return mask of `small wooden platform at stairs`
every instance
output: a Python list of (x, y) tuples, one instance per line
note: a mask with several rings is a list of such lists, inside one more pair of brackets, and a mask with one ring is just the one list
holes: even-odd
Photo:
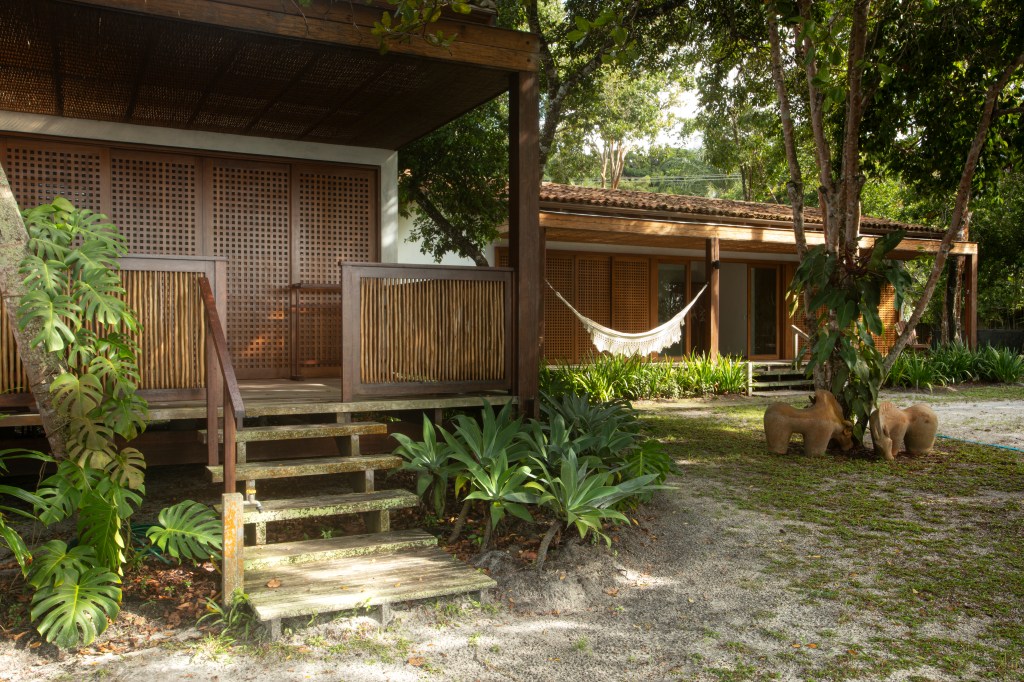
[(813, 390), (813, 379), (806, 376), (803, 365), (798, 366), (792, 361), (752, 361), (751, 366), (751, 383), (749, 391), (751, 395), (766, 394), (781, 390)]
[[(280, 619), (372, 607), (377, 610), (382, 621), (388, 620), (391, 603), (488, 590), (495, 581), (444, 553), (430, 534), (416, 530), (390, 531), (390, 510), (418, 506), (419, 497), (405, 490), (375, 490), (375, 471), (400, 467), (402, 459), (393, 455), (360, 456), (359, 435), (388, 432), (385, 424), (349, 421), (348, 413), (339, 413), (336, 424), (273, 425), (241, 428), (237, 433), (235, 479), (244, 482), (248, 500), (240, 516), (246, 530), (241, 560), (244, 573), (242, 584), (259, 619), (267, 623), (273, 638), (280, 634)], [(267, 544), (267, 524), (296, 519), (329, 517), (345, 515), (361, 515), (367, 532), (354, 535)], [(260, 500), (256, 489), (260, 480), (347, 474), (350, 491), (318, 496)], [(246, 462), (246, 443), (261, 441), (305, 442), (313, 438), (327, 438), (335, 441), (342, 456)], [(224, 482), (224, 466), (207, 466), (211, 481)], [(205, 431), (199, 434), (204, 443), (209, 436)], [(288, 411), (280, 414), (292, 416), (302, 412)]]

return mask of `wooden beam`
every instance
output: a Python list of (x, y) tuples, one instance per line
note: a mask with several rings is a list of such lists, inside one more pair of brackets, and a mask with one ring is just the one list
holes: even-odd
[(718, 238), (709, 238), (706, 243), (705, 269), (708, 285), (708, 293), (709, 298), (708, 315), (706, 330), (709, 356), (713, 359), (717, 359), (719, 355), (720, 301), (720, 243)]
[[(379, 53), (379, 39), (371, 33), (373, 16), (379, 21), (382, 10), (352, 12), (341, 9), (350, 7), (349, 3), (339, 3), (301, 10), (296, 3), (259, 0), (146, 0), (77, 0), (82, 4), (183, 21), (197, 22), (270, 35), (368, 49)], [(409, 41), (388, 43), (390, 53), (425, 57), (443, 61), (463, 63), (510, 71), (536, 71), (538, 67), (538, 41), (532, 34), (443, 20), (429, 26), (432, 32), (440, 30), (448, 35), (456, 34), (456, 38), (447, 48), (431, 45), (418, 35), (411, 36)]]
[(977, 291), (978, 285), (978, 255), (966, 255), (965, 260), (965, 273), (964, 320), (963, 327), (965, 336), (968, 346), (972, 349), (978, 349), (978, 295)]
[(514, 375), (514, 386), (522, 413), (532, 416), (539, 415), (538, 394), (541, 333), (543, 268), (541, 231), (539, 221), (539, 189), (540, 185), (539, 148), (539, 81), (536, 73), (520, 72), (510, 76), (510, 106), (509, 259), (515, 273), (514, 282), (515, 294), (514, 301), (516, 360)]
[[(654, 220), (616, 216), (587, 215), (551, 212), (545, 212), (540, 215), (542, 228), (564, 232), (575, 230), (591, 234), (602, 233), (628, 238), (633, 237), (719, 239), (723, 241), (747, 243), (755, 247), (761, 245), (768, 247), (792, 247), (795, 254), (795, 238), (791, 228), (748, 225), (730, 225), (701, 222)], [(907, 258), (938, 251), (939, 239), (905, 238), (893, 256)], [(965, 255), (977, 252), (977, 245), (969, 242), (956, 242), (950, 254)], [(825, 243), (822, 233), (812, 231), (807, 233), (808, 244), (812, 246)], [(874, 244), (876, 237), (864, 234), (861, 238), (861, 246), (868, 249)]]

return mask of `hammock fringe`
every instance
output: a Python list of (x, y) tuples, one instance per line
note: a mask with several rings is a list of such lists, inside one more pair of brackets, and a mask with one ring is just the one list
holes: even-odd
[(686, 307), (666, 322), (649, 331), (640, 333), (630, 333), (620, 332), (604, 326), (586, 317), (576, 310), (549, 282), (545, 282), (556, 296), (580, 321), (590, 336), (597, 351), (605, 351), (617, 355), (646, 355), (660, 351), (682, 340), (682, 327), (685, 323), (685, 317), (707, 287), (707, 284), (702, 288)]

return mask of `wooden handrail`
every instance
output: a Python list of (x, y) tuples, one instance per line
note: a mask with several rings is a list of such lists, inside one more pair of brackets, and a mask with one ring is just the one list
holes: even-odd
[[(218, 312), (214, 293), (208, 279), (204, 276), (199, 279), (201, 295), (207, 323), (207, 338), (217, 364), (220, 369), (220, 380), (225, 390), (223, 394), (225, 399), (223, 412), (224, 434), (224, 474), (225, 492), (230, 493), (236, 492), (235, 469), (236, 452), (235, 441), (237, 430), (242, 428), (245, 412), (244, 405), (228, 348), (227, 342)], [(206, 363), (207, 413), (207, 432), (208, 446), (211, 452), (215, 452), (218, 443), (217, 402), (213, 369), (210, 362)]]

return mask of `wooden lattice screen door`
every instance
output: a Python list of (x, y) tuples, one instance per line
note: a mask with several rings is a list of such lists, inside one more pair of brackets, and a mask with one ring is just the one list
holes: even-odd
[[(228, 301), (226, 321), (229, 344), (239, 378), (284, 378), (291, 375), (289, 287), (296, 283), (339, 284), (339, 261), (379, 261), (379, 173), (373, 168), (287, 160), (254, 160), (181, 150), (174, 152), (88, 142), (74, 143), (20, 136), (0, 137), (0, 156), (20, 205), (35, 206), (61, 194), (79, 206), (106, 213), (125, 234), (132, 254), (226, 257), (228, 264)], [(336, 376), (341, 367), (340, 294), (336, 291), (315, 294), (304, 304), (312, 314), (301, 316), (298, 354), (311, 360), (306, 376)], [(2, 357), (5, 373), (5, 385), (19, 385), (20, 370), (14, 357)]]

